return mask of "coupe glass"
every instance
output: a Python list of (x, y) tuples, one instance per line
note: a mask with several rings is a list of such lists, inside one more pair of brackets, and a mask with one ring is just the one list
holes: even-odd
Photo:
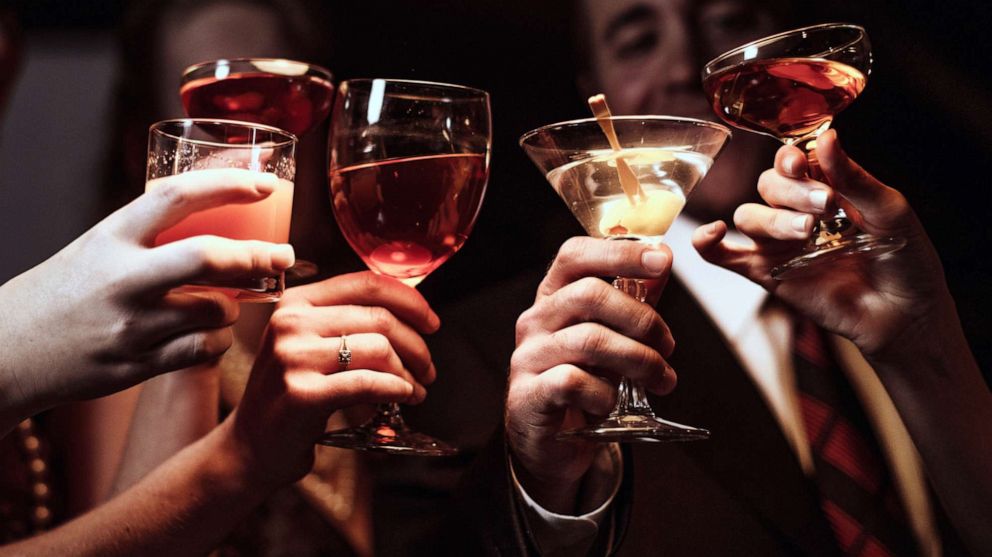
[[(705, 176), (730, 136), (730, 130), (721, 125), (694, 119), (659, 116), (615, 116), (609, 118), (619, 140), (620, 150), (612, 149), (597, 119), (577, 120), (553, 124), (528, 132), (521, 137), (520, 144), (590, 236), (617, 241), (635, 241), (657, 245), (684, 206), (686, 197)], [(616, 407), (604, 421), (576, 430), (560, 433), (561, 438), (581, 437), (598, 441), (681, 441), (708, 438), (707, 430), (659, 419), (649, 405), (642, 386), (624, 377), (620, 382)], [(612, 285), (644, 302), (647, 290), (642, 280), (617, 277)], [(619, 175), (617, 161), (623, 158), (637, 178), (640, 187), (638, 193), (624, 192)]]
[[(294, 186), (296, 136), (273, 127), (243, 122), (203, 119), (179, 119), (159, 122), (150, 127), (146, 181), (146, 190), (154, 188), (159, 178), (182, 173), (201, 172), (209, 169), (236, 168), (275, 174), (279, 180), (275, 191), (263, 200), (246, 204), (231, 204), (194, 213), (158, 235), (155, 240), (155, 246), (198, 235), (212, 235), (241, 240), (258, 240), (276, 243), (287, 243), (289, 234)], [(201, 285), (183, 286), (183, 290), (218, 289), (242, 302), (272, 302), (279, 299), (284, 289), (284, 274), (277, 276), (256, 278), (250, 277), (224, 287)]]
[[(342, 82), (334, 105), (329, 146), (329, 186), (334, 215), (346, 240), (372, 271), (415, 286), (462, 247), (473, 226), (482, 201), (488, 177), (491, 143), (491, 117), (487, 92), (456, 85), (401, 80), (363, 79)], [(371, 420), (359, 427), (325, 433), (321, 444), (358, 449), (433, 456), (454, 454), (456, 449), (429, 436), (412, 431), (404, 424), (398, 404), (383, 404)]]
[[(871, 69), (872, 57), (868, 35), (861, 26), (842, 23), (828, 23), (784, 32), (740, 46), (707, 63), (702, 73), (704, 89), (715, 112), (728, 123), (739, 128), (773, 137), (789, 145), (796, 145), (807, 153), (811, 178), (825, 181), (815, 155), (816, 138), (829, 128), (835, 115), (849, 106), (865, 87)], [(835, 214), (821, 217), (803, 253), (773, 269), (772, 276), (780, 280), (811, 272), (810, 267), (851, 255), (877, 257), (897, 250), (905, 245), (905, 239), (898, 237), (880, 237), (862, 232), (855, 227), (842, 209), (838, 208)]]

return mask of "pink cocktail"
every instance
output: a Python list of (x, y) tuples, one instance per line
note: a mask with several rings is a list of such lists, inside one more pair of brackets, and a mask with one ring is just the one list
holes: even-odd
[[(154, 245), (160, 245), (196, 236), (210, 235), (237, 240), (256, 240), (274, 243), (287, 243), (289, 235), (294, 184), (296, 136), (273, 127), (234, 121), (198, 119), (183, 119), (160, 122), (150, 128), (146, 190), (153, 190), (159, 178), (182, 174), (194, 183), (198, 181), (195, 173), (227, 168), (243, 169), (252, 172), (274, 174), (277, 179), (274, 191), (263, 200), (246, 204), (230, 204), (194, 213), (158, 235)], [(187, 285), (182, 290), (219, 290), (241, 301), (252, 302), (268, 302), (278, 300), (284, 289), (284, 275), (268, 277), (246, 277), (231, 284), (217, 285)]]

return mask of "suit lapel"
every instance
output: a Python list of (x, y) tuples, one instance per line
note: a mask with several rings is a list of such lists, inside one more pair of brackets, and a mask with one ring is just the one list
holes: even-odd
[(679, 376), (679, 385), (672, 394), (651, 401), (661, 417), (695, 426), (708, 428), (712, 433), (711, 440), (675, 445), (682, 452), (713, 477), (732, 497), (741, 501), (771, 533), (793, 551), (808, 555), (831, 555), (834, 542), (828, 526), (820, 513), (814, 488), (802, 472), (799, 463), (759, 390), (728, 347), (715, 325), (682, 285), (673, 277), (662, 297), (659, 312), (671, 328), (677, 344), (676, 351), (670, 361)]

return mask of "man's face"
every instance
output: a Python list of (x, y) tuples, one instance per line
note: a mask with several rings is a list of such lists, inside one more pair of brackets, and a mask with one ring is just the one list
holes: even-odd
[[(588, 93), (601, 92), (606, 94), (613, 111), (618, 114), (660, 114), (714, 120), (715, 116), (701, 88), (701, 70), (705, 63), (726, 51), (778, 30), (771, 12), (745, 0), (585, 0), (583, 7), (590, 36), (586, 39), (589, 73), (579, 78)], [(701, 218), (729, 218), (737, 205), (752, 198), (758, 172), (772, 163), (766, 141), (737, 131), (731, 145), (714, 167), (704, 186), (690, 197), (688, 210)]]

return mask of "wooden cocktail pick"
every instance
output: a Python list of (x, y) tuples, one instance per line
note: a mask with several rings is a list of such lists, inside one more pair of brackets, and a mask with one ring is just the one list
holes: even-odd
[[(622, 149), (611, 119), (612, 115), (604, 94), (598, 94), (588, 98), (588, 103), (597, 121), (607, 138), (612, 149), (620, 153)], [(636, 205), (638, 200), (645, 201), (647, 196), (640, 185), (636, 176), (626, 161), (622, 156), (616, 156), (617, 168), (621, 186), (631, 205)]]

